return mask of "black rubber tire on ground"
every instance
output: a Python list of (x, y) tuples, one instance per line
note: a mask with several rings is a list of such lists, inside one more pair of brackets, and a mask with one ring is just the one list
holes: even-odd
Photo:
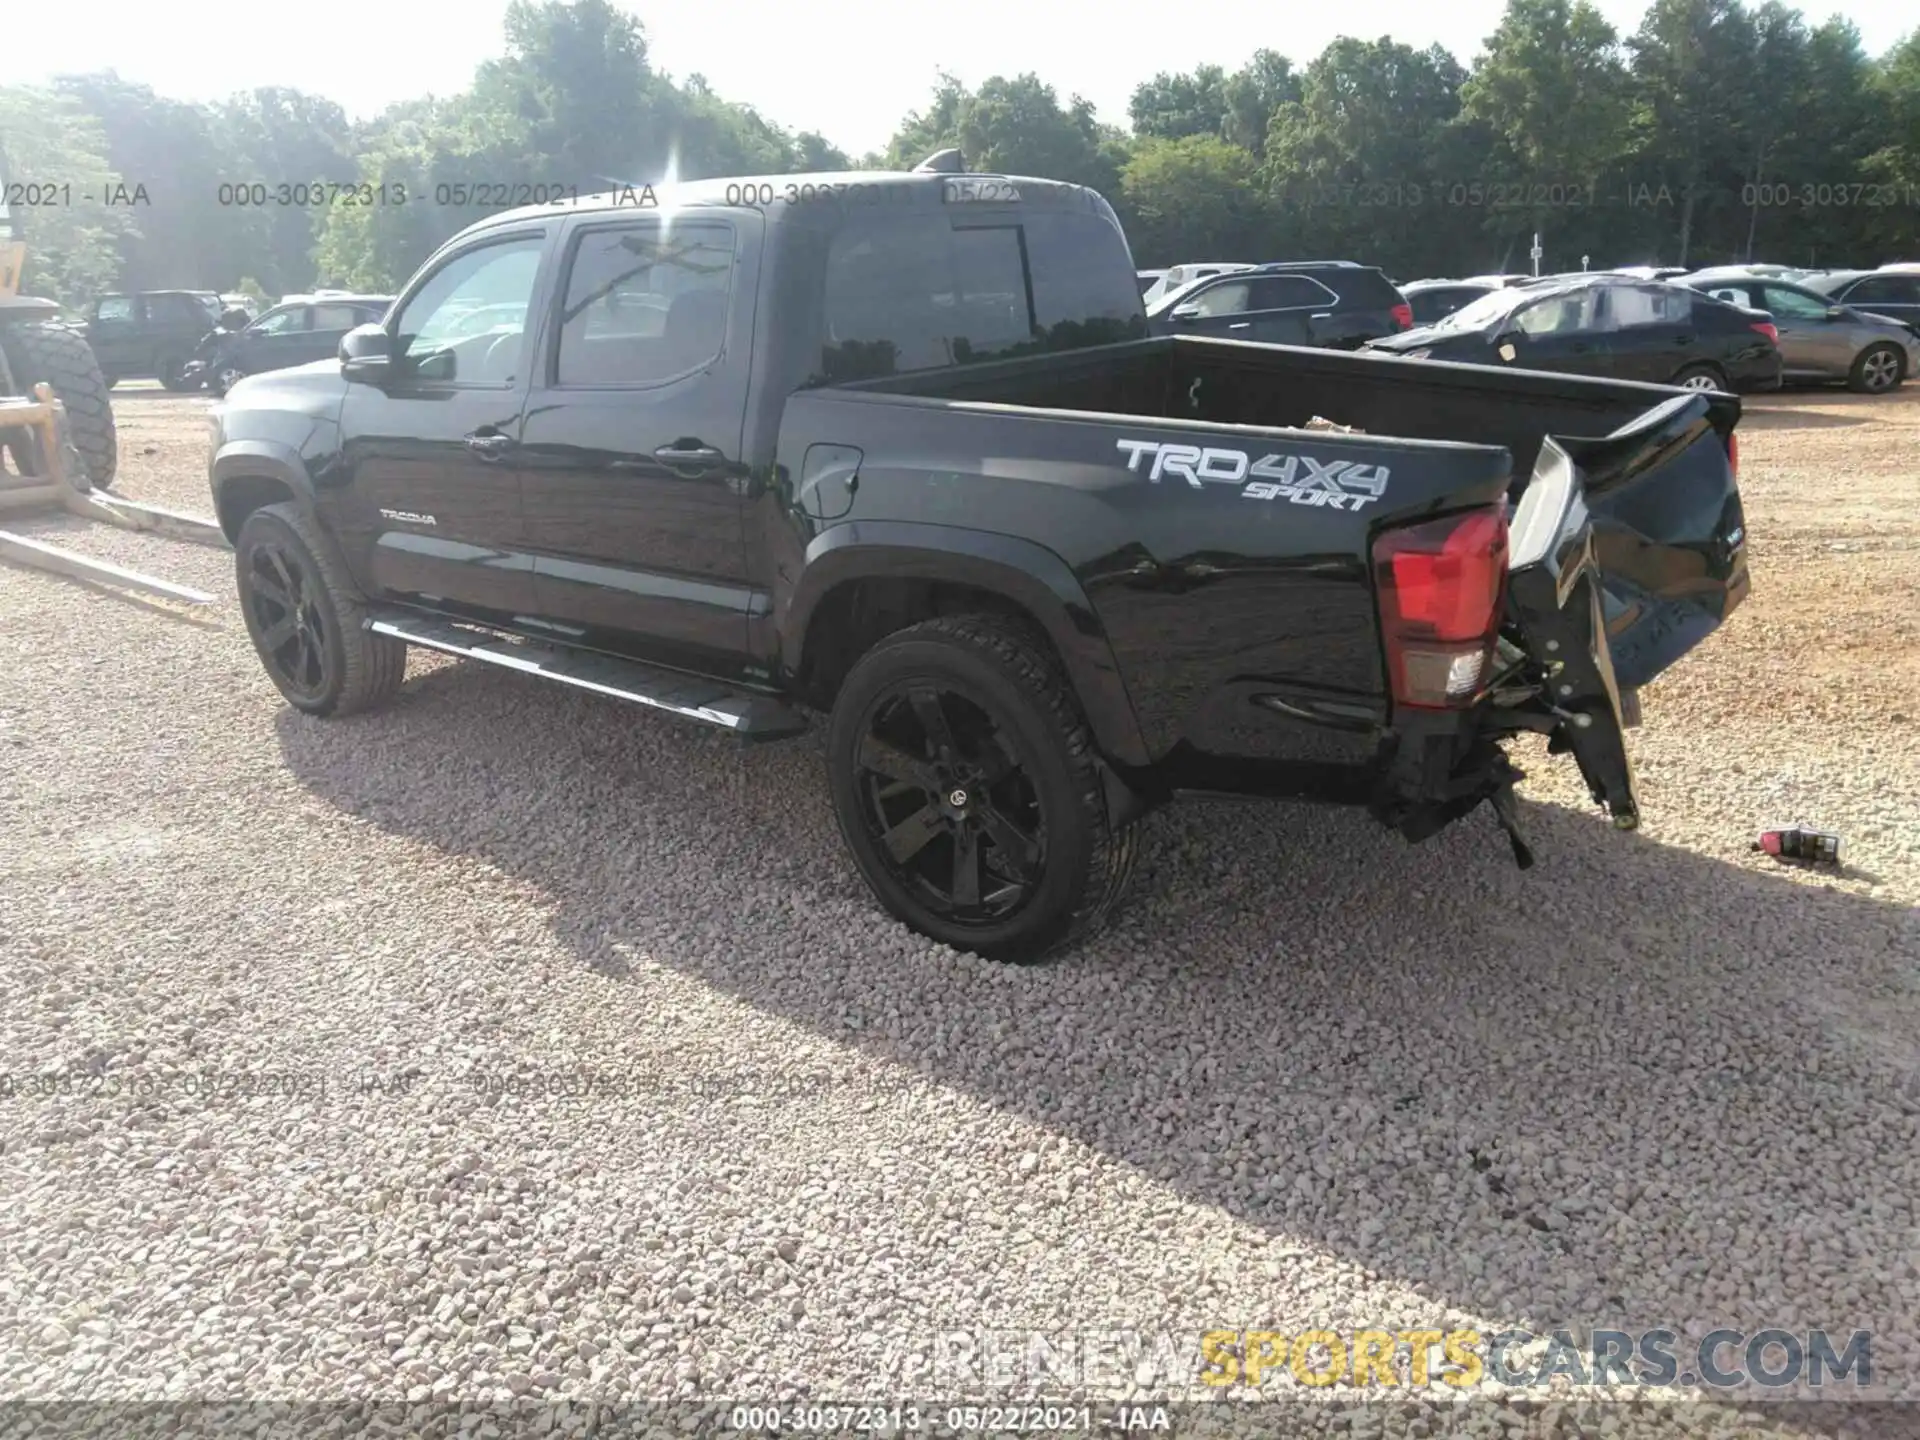
[[(365, 630), (366, 603), (328, 539), (298, 506), (286, 503), (261, 507), (246, 518), (236, 544), (236, 575), (241, 607), (248, 631), (265, 668), (287, 701), (299, 710), (318, 716), (343, 716), (377, 708), (392, 699), (404, 677), (407, 646), (401, 641)], [(306, 694), (288, 685), (263, 638), (266, 624), (253, 576), (262, 552), (274, 546), (293, 554), (317, 588), (311, 615), (318, 628), (323, 672), (317, 688)]]
[[(999, 961), (1033, 963), (1078, 941), (1102, 923), (1131, 876), (1137, 854), (1138, 828), (1112, 826), (1089, 729), (1067, 680), (1032, 635), (1016, 623), (995, 616), (967, 615), (927, 620), (887, 637), (861, 658), (845, 681), (833, 707), (827, 743), (830, 788), (839, 826), (862, 874), (885, 908), (908, 927), (943, 943)], [(937, 914), (896, 877), (867, 818), (857, 757), (874, 712), (907, 681), (925, 680), (981, 708), (1013, 746), (1039, 806), (1045, 833), (1045, 854), (1032, 896), (1009, 915), (984, 923), (962, 922)]]
[(117, 472), (117, 433), (107, 385), (85, 337), (59, 326), (35, 323), (0, 326), (0, 343), (14, 384), (25, 394), (37, 383), (47, 383), (65, 408), (71, 440), (81, 456), (91, 485), (104, 488), (111, 484)]
[(1668, 383), (1683, 388), (1700, 388), (1688, 382), (1704, 378), (1712, 382), (1711, 388), (1731, 392), (1731, 387), (1724, 373), (1715, 365), (1702, 363), (1689, 365), (1678, 371)]
[[(1856, 359), (1849, 373), (1847, 384), (1850, 390), (1860, 393), (1885, 393), (1895, 389), (1906, 377), (1904, 360), (1897, 346), (1881, 342), (1867, 346)], [(1880, 357), (1882, 367), (1889, 356), (1893, 363), (1891, 382), (1875, 383), (1868, 378), (1870, 357)]]
[(161, 358), (157, 365), (157, 378), (165, 390), (171, 393), (182, 393), (198, 388), (195, 384), (184, 377), (184, 370), (191, 357), (180, 355), (169, 355)]

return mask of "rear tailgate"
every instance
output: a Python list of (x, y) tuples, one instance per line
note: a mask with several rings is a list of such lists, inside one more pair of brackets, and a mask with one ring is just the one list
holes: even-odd
[(1513, 516), (1508, 599), (1518, 645), (1545, 677), (1543, 702), (1557, 722), (1554, 732), (1575, 755), (1593, 792), (1624, 828), (1638, 823), (1633, 777), (1624, 742), (1621, 691), (1644, 685), (1700, 643), (1744, 598), (1749, 587), (1743, 516), (1730, 443), (1739, 403), (1728, 397), (1684, 393), (1660, 404), (1603, 438), (1549, 437)]

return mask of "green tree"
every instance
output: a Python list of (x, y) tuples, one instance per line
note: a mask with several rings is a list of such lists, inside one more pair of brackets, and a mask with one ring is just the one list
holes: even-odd
[(137, 238), (135, 212), (129, 207), (106, 205), (104, 199), (122, 180), (108, 159), (104, 128), (73, 96), (49, 89), (0, 86), (0, 178), (15, 185), (60, 186), (67, 204), (10, 207), (12, 223), (29, 248), (21, 291), (77, 305), (117, 283), (123, 243)]
[(108, 159), (127, 187), (137, 228), (120, 231), (121, 283), (129, 288), (224, 288), (249, 263), (270, 230), (264, 213), (219, 203), (221, 184), (263, 177), (248, 176), (217, 117), (207, 108), (162, 98), (148, 86), (129, 83), (112, 71), (56, 78), (54, 87), (97, 118), (105, 138)]
[(1461, 90), (1462, 117), (1485, 126), (1491, 145), (1487, 181), (1497, 187), (1502, 207), (1487, 214), (1487, 226), (1508, 240), (1537, 230), (1552, 238), (1593, 230), (1593, 207), (1604, 202), (1600, 187), (1625, 152), (1631, 103), (1617, 32), (1587, 0), (1510, 0), (1502, 21)]
[(1221, 129), (1226, 138), (1259, 156), (1264, 156), (1266, 138), (1273, 115), (1282, 105), (1300, 100), (1300, 80), (1288, 58), (1268, 49), (1257, 51), (1247, 65), (1226, 80), (1223, 90), (1224, 114)]
[(1281, 211), (1284, 233), (1291, 240), (1360, 257), (1400, 270), (1429, 271), (1462, 253), (1475, 225), (1472, 208), (1436, 206), (1432, 192), (1453, 180), (1448, 166), (1460, 166), (1464, 140), (1474, 134), (1456, 125), (1465, 71), (1442, 47), (1418, 51), (1385, 38), (1371, 43), (1343, 36), (1334, 42), (1305, 69), (1299, 100), (1281, 105), (1270, 122), (1263, 177)]
[[(330, 200), (334, 193), (325, 187), (358, 180), (358, 166), (352, 149), (352, 127), (338, 103), (291, 89), (265, 86), (235, 96), (215, 109), (220, 130), (238, 163), (231, 181), (308, 186), (305, 198), (313, 201), (315, 190)], [(248, 234), (250, 270), (277, 294), (311, 287), (315, 277), (313, 251), (330, 203), (274, 205), (253, 213), (233, 215), (234, 224), (254, 223), (258, 232)]]
[(1226, 75), (1219, 65), (1205, 65), (1188, 74), (1161, 73), (1137, 86), (1129, 102), (1129, 117), (1136, 135), (1153, 138), (1174, 139), (1198, 135), (1221, 136), (1229, 114)]
[(908, 169), (939, 149), (959, 147), (974, 170), (1025, 175), (1087, 185), (1105, 193), (1116, 188), (1125, 155), (1125, 136), (1098, 123), (1092, 105), (1076, 95), (1062, 108), (1054, 90), (1030, 73), (1011, 78), (991, 77), (972, 93), (951, 76), (943, 76), (928, 110), (910, 115), (893, 137), (886, 154), (889, 166)]
[(1123, 172), (1118, 201), (1137, 264), (1160, 266), (1201, 259), (1262, 256), (1273, 242), (1274, 217), (1259, 182), (1259, 162), (1249, 151), (1213, 135), (1191, 135), (1172, 140), (1151, 138), (1139, 141)]
[(1687, 264), (1695, 251), (1696, 226), (1721, 211), (1723, 236), (1732, 233), (1725, 213), (1739, 210), (1739, 177), (1747, 172), (1748, 136), (1753, 131), (1753, 107), (1774, 103), (1774, 97), (1758, 95), (1752, 79), (1758, 63), (1758, 41), (1752, 18), (1735, 0), (1655, 0), (1637, 33), (1628, 40), (1636, 108), (1636, 185), (1656, 183), (1671, 190), (1677, 205), (1670, 227), (1662, 213), (1662, 239), (1671, 249), (1672, 263)]

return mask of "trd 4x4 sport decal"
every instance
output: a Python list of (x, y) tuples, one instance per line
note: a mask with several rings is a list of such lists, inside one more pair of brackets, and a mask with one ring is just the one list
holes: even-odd
[(1256, 460), (1238, 449), (1120, 439), (1116, 447), (1128, 453), (1128, 471), (1138, 473), (1142, 457), (1151, 457), (1148, 480), (1158, 484), (1164, 476), (1173, 476), (1200, 490), (1205, 483), (1242, 486), (1242, 498), (1265, 500), (1286, 499), (1296, 504), (1357, 511), (1384, 496), (1390, 472), (1384, 465), (1339, 460), (1325, 461), (1301, 454), (1267, 454)]

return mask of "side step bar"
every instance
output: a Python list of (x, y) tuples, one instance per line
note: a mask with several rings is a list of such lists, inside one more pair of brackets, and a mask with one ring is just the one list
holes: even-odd
[(574, 687), (676, 714), (755, 740), (777, 739), (797, 735), (809, 728), (805, 715), (773, 697), (733, 690), (721, 683), (596, 653), (505, 637), (446, 621), (394, 610), (377, 610), (367, 620), (367, 629), (408, 643), (531, 674)]

